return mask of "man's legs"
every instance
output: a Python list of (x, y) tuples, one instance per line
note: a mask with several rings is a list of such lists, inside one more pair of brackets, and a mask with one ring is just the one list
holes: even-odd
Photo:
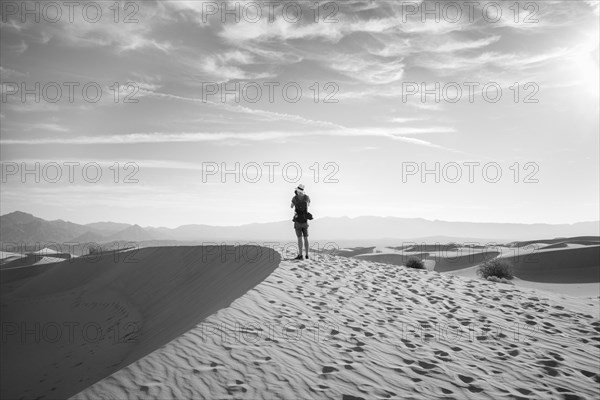
[[(308, 237), (306, 234), (304, 237), (304, 243), (306, 255), (306, 258), (310, 257), (309, 256), (309, 246)], [(300, 248), (300, 254), (302, 254), (301, 246), (299, 246)], [(300, 243), (300, 239), (299, 237), (299, 241)]]
[(301, 256), (302, 254), (303, 247), (302, 244), (302, 235), (300, 234), (301, 235), (297, 235), (298, 245), (298, 250), (299, 248), (298, 255)]

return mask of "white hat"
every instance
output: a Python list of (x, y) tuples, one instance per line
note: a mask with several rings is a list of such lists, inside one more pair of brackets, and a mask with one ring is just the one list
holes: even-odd
[(304, 188), (305, 188), (303, 184), (299, 184), (297, 188), (295, 189), (296, 193), (303, 194), (304, 194)]

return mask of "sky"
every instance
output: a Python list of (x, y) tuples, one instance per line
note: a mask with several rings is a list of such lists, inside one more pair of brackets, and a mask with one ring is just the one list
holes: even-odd
[(234, 225), (291, 219), (290, 201), (296, 186), (304, 183), (314, 217), (388, 216), (476, 222), (569, 223), (599, 219), (599, 4), (598, 0), (518, 2), (354, 1), (333, 2), (295, 1), (99, 1), (70, 6), (63, 2), (1, 2), (0, 93), (0, 159), (2, 166), (1, 215), (18, 209), (49, 220), (61, 219), (79, 223), (110, 221), (171, 227), (187, 224)]

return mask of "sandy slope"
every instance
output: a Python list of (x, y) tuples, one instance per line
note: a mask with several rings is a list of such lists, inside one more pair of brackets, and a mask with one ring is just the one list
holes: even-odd
[(219, 309), (226, 306), (267, 277), (279, 264), (279, 254), (266, 248), (181, 246), (160, 248), (146, 248), (126, 253), (105, 254), (98, 258), (83, 257), (58, 263), (0, 270), (0, 280), (2, 284), (1, 313), (2, 332), (1, 363), (2, 383), (0, 397), (4, 399), (23, 398), (67, 398), (176, 338)]
[(191, 330), (158, 350), (76, 395), (75, 399), (154, 398), (248, 398), (366, 398), (472, 398), (476, 399), (523, 398), (595, 398), (599, 397), (600, 327), (598, 299), (566, 299), (550, 294), (541, 295), (531, 290), (426, 271), (419, 271), (349, 258), (322, 255), (316, 260), (297, 262), (285, 261), (264, 281), (226, 308), (211, 316)]
[(27, 257), (25, 255), (18, 253), (8, 252), (4, 251), (0, 251), (0, 268), (3, 268), (3, 266), (9, 263), (16, 261), (25, 257)]
[(66, 253), (55, 253), (51, 255), (46, 255), (31, 253), (32, 254), (18, 255), (4, 258), (0, 262), (0, 269), (10, 269), (18, 267), (24, 267), (34, 265), (49, 264), (71, 259), (73, 255)]
[(488, 259), (494, 258), (500, 254), (500, 248), (481, 249), (468, 247), (460, 247), (456, 245), (442, 245), (438, 244), (428, 245), (423, 244), (418, 246), (411, 246), (406, 249), (400, 249), (388, 248), (380, 253), (374, 253), (354, 255), (351, 257), (377, 262), (401, 266), (405, 265), (409, 258), (415, 258), (422, 259), (427, 265), (427, 262), (432, 265), (434, 270), (440, 272), (446, 272), (458, 270), (476, 265)]
[[(597, 298), (600, 294), (600, 282), (570, 283), (550, 283), (530, 281), (521, 279), (515, 276), (511, 281), (515, 286), (522, 288), (534, 289), (537, 291), (542, 291), (540, 295), (546, 295), (549, 293), (558, 294), (561, 298), (565, 296), (584, 298)], [(478, 266), (447, 272), (458, 277), (474, 279), (481, 279), (477, 273)]]
[(32, 253), (33, 254), (43, 255), (45, 256), (57, 254), (59, 253), (59, 251), (46, 247), (44, 248)]
[(579, 283), (600, 282), (600, 246), (595, 245), (578, 248), (555, 248), (539, 250), (527, 256), (520, 256), (507, 257), (514, 264), (514, 274), (521, 279), (530, 281), (550, 283)]
[(353, 257), (358, 259), (400, 266), (404, 266), (410, 258), (417, 258), (422, 260), (425, 268), (430, 271), (434, 270), (435, 264), (435, 260), (423, 259), (429, 255), (429, 253), (413, 253), (401, 254), (390, 252), (381, 252), (383, 253), (363, 254)]
[(0, 251), (0, 261), (4, 260), (8, 258), (15, 257), (22, 257), (24, 256), (19, 253), (10, 252), (4, 251)]

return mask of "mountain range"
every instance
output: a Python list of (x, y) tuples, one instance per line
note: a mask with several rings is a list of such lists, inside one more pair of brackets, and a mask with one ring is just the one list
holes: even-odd
[[(295, 241), (293, 223), (289, 221), (250, 224), (238, 226), (217, 226), (194, 224), (180, 226), (176, 228), (154, 227), (144, 227), (134, 224), (110, 222), (97, 222), (84, 225), (61, 220), (49, 221), (21, 211), (17, 211), (0, 216), (0, 242), (32, 244), (46, 242), (106, 243), (116, 241), (128, 241), (137, 242), (162, 240), (177, 241), (230, 241), (234, 240), (257, 241)], [(455, 222), (414, 218), (361, 216), (356, 218), (342, 217), (326, 217), (311, 221), (310, 233), (313, 240), (362, 241), (366, 243), (382, 239), (415, 240), (425, 238), (448, 239), (508, 241), (579, 236), (600, 236), (600, 221), (595, 221), (570, 224), (543, 224)]]

